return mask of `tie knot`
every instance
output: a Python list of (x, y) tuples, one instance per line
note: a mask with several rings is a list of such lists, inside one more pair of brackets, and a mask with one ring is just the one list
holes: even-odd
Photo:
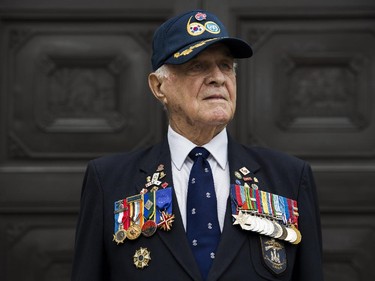
[(202, 158), (207, 159), (210, 154), (209, 151), (202, 147), (195, 147), (194, 150), (193, 148), (189, 154), (189, 156), (194, 162), (199, 157), (204, 157)]

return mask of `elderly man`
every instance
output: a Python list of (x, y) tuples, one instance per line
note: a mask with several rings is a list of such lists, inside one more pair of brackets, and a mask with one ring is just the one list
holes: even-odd
[(237, 143), (227, 134), (226, 127), (234, 115), (236, 106), (236, 83), (235, 58), (246, 58), (252, 56), (252, 49), (247, 43), (239, 39), (229, 37), (224, 26), (216, 16), (206, 11), (191, 11), (167, 20), (154, 34), (152, 64), (154, 72), (149, 75), (150, 89), (167, 110), (169, 125), (167, 138), (161, 143), (140, 151), (104, 157), (90, 162), (84, 179), (73, 269), (73, 281), (121, 280), (287, 280), (319, 281), (323, 279), (320, 222), (314, 181), (309, 165), (301, 160), (265, 148), (248, 148)]

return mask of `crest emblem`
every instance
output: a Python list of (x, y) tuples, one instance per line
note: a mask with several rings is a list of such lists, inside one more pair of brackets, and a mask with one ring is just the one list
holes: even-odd
[(220, 32), (220, 28), (215, 22), (211, 21), (205, 23), (205, 29), (209, 32), (213, 34), (219, 34)]
[(264, 237), (260, 236), (260, 240), (263, 260), (268, 269), (273, 273), (277, 275), (282, 274), (286, 270), (287, 266), (287, 262), (286, 251), (284, 245), (282, 241), (276, 240), (273, 238)]
[(194, 22), (190, 23), (190, 19), (187, 28), (188, 33), (193, 36), (198, 36), (205, 32), (205, 27), (201, 24), (197, 22)]

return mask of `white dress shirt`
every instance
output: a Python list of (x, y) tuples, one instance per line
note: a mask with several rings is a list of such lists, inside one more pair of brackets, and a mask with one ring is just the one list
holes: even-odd
[[(217, 201), (217, 212), (221, 232), (223, 228), (227, 202), (230, 188), (230, 178), (228, 160), (228, 139), (226, 129), (224, 129), (208, 143), (202, 146), (210, 152), (208, 160), (212, 170)], [(188, 155), (190, 152), (196, 145), (181, 135), (176, 132), (169, 126), (168, 131), (168, 140), (171, 152), (173, 187), (175, 191), (185, 230), (186, 230), (186, 206), (188, 186), (189, 177), (193, 162)]]

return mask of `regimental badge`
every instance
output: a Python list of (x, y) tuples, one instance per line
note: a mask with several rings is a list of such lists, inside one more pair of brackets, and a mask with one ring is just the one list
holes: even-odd
[(148, 250), (147, 248), (142, 248), (142, 247), (136, 251), (133, 257), (133, 261), (135, 266), (139, 269), (142, 269), (147, 266), (151, 259), (151, 254)]
[(273, 238), (264, 237), (260, 236), (260, 241), (263, 259), (266, 266), (272, 272), (277, 275), (281, 274), (286, 270), (287, 266), (287, 260), (285, 247), (282, 241), (276, 240)]

